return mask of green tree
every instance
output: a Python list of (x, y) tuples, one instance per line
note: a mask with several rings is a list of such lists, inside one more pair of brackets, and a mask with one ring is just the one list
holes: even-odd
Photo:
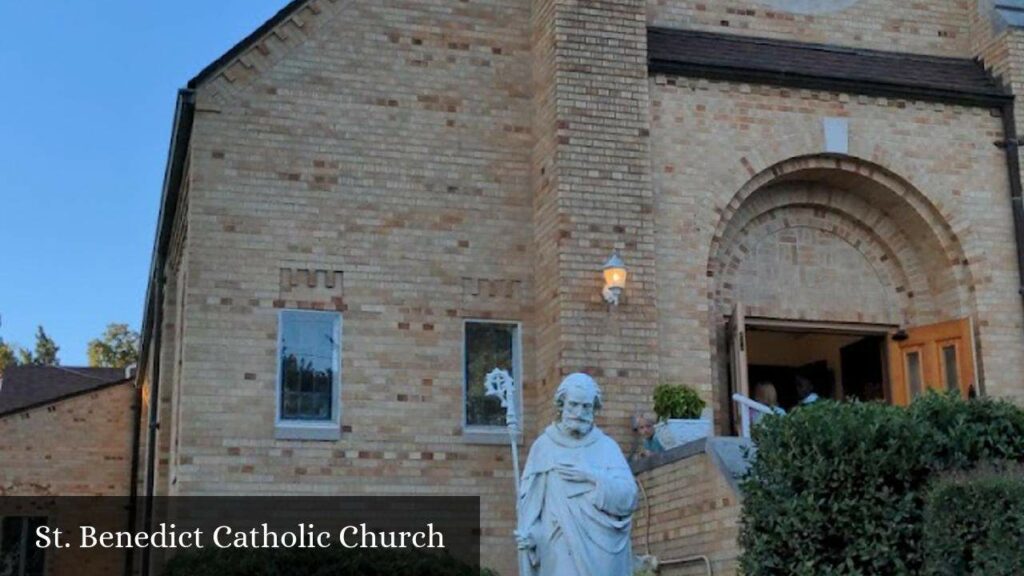
[(8, 344), (0, 337), (0, 375), (9, 366), (18, 366), (20, 363), (18, 356), (18, 346)]
[(17, 365), (24, 366), (35, 364), (35, 358), (31, 350), (24, 348), (18, 348), (17, 353), (18, 357), (17, 361)]
[(139, 334), (129, 328), (127, 324), (110, 323), (100, 338), (92, 340), (88, 343), (88, 352), (89, 365), (93, 367), (106, 367), (123, 368), (137, 362), (139, 351), (138, 353)]
[(42, 326), (38, 326), (36, 337), (34, 356), (28, 356), (29, 363), (38, 365), (49, 366), (58, 366), (60, 362), (57, 355), (60, 348), (56, 344), (46, 333)]

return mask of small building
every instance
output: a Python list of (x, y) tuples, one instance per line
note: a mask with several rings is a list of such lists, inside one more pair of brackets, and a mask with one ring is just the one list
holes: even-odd
[(134, 387), (123, 369), (50, 366), (19, 366), (7, 368), (0, 379), (0, 496), (128, 496), (132, 447)]
[[(124, 505), (130, 492), (134, 428), (138, 391), (122, 369), (51, 366), (6, 367), (0, 380), (0, 497), (4, 497), (0, 509), (0, 566), (20, 575), (67, 574), (115, 574), (124, 564), (123, 551), (84, 552), (72, 551), (59, 554), (33, 549), (35, 529), (59, 518), (61, 522), (87, 522), (124, 528), (128, 520)], [(52, 497), (122, 497), (120, 501), (78, 510), (79, 506)], [(103, 520), (96, 519), (96, 512), (104, 513)], [(82, 514), (94, 514), (83, 520)]]

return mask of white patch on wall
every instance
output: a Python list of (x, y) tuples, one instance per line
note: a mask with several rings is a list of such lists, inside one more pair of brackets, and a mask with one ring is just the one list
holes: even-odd
[(760, 0), (760, 2), (781, 11), (799, 14), (822, 14), (844, 10), (858, 3), (861, 0)]
[(848, 154), (849, 150), (849, 121), (845, 118), (822, 118), (825, 144), (825, 152), (834, 153)]

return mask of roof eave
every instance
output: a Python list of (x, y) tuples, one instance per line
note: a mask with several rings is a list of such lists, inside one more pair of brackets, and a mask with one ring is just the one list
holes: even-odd
[(908, 84), (901, 84), (809, 75), (791, 72), (695, 63), (653, 58), (649, 62), (649, 73), (701, 78), (726, 81), (761, 84), (799, 89), (821, 90), (890, 98), (924, 101), (984, 108), (998, 108), (1013, 100), (1013, 95), (1004, 93), (979, 93), (944, 89)]
[(152, 333), (152, 321), (155, 305), (155, 283), (161, 280), (172, 228), (177, 214), (178, 198), (184, 176), (185, 163), (191, 139), (195, 108), (195, 94), (192, 89), (185, 88), (179, 90), (177, 99), (163, 184), (159, 211), (144, 306), (143, 322), (141, 332), (140, 364), (137, 373), (137, 382), (142, 382), (145, 376), (146, 366), (146, 358)]
[(125, 378), (123, 379), (101, 384), (95, 387), (69, 393), (42, 401), (35, 402), (27, 405), (0, 412), (0, 418), (2, 418), (47, 406), (92, 393), (102, 391), (119, 385), (131, 383), (133, 378)]
[(299, 10), (309, 0), (292, 0), (258, 28), (237, 43), (220, 57), (208, 65), (186, 84), (189, 89), (195, 90), (204, 82), (215, 75), (232, 61), (254, 45), (263, 37)]

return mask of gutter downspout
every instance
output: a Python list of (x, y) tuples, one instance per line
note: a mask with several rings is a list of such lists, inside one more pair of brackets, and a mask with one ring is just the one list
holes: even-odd
[[(155, 491), (155, 475), (157, 447), (156, 443), (158, 430), (160, 426), (159, 417), (160, 360), (161, 352), (163, 305), (164, 284), (166, 280), (162, 272), (156, 280), (155, 317), (153, 328), (153, 358), (147, 446), (146, 481), (146, 492), (144, 510), (143, 525), (144, 531), (151, 532)], [(150, 547), (144, 547), (142, 554), (142, 568), (140, 573), (144, 576), (148, 576), (150, 565)]]
[[(138, 487), (137, 479), (140, 461), (139, 449), (141, 444), (141, 431), (142, 423), (141, 414), (143, 406), (142, 395), (143, 390), (137, 379), (135, 386), (135, 396), (133, 404), (133, 417), (134, 415), (132, 442), (132, 453), (129, 483), (130, 492), (128, 504), (128, 531), (133, 534), (136, 530)], [(133, 548), (129, 546), (125, 553), (124, 576), (131, 576), (134, 559)], [(136, 374), (140, 371), (137, 367)]]
[(1022, 182), (1020, 168), (1019, 150), (1022, 143), (1018, 137), (1015, 116), (1015, 107), (1013, 102), (1007, 102), (1001, 106), (1000, 110), (1003, 123), (1004, 141), (996, 144), (1006, 152), (1006, 154), (1016, 241), (1019, 279), (1019, 292), (1024, 298), (1024, 198), (1022, 198)]
[[(995, 144), (1005, 151), (1010, 188), (1012, 212), (1017, 253), (1018, 275), (1018, 292), (1021, 296), (1024, 305), (1024, 198), (1022, 198), (1022, 184), (1019, 151), (1022, 143), (1017, 131), (1014, 100), (1010, 100), (1002, 104), (1000, 109), (1003, 125), (1004, 141)], [(979, 394), (984, 396), (984, 386), (980, 384)]]
[[(136, 417), (131, 474), (131, 498), (128, 509), (130, 531), (136, 531), (138, 518), (138, 487), (140, 467), (142, 395), (149, 365), (146, 359), (153, 357), (149, 418), (148, 448), (146, 458), (146, 488), (143, 527), (149, 531), (152, 518), (156, 453), (155, 438), (158, 428), (159, 378), (163, 301), (164, 271), (171, 232), (175, 219), (187, 155), (191, 139), (195, 108), (195, 94), (193, 89), (180, 89), (178, 93), (163, 186), (147, 291), (145, 300), (139, 368), (136, 375), (136, 386), (139, 391), (138, 409)], [(130, 547), (126, 552), (124, 576), (133, 576), (134, 552)], [(151, 552), (146, 547), (142, 553), (142, 576), (148, 576)]]

